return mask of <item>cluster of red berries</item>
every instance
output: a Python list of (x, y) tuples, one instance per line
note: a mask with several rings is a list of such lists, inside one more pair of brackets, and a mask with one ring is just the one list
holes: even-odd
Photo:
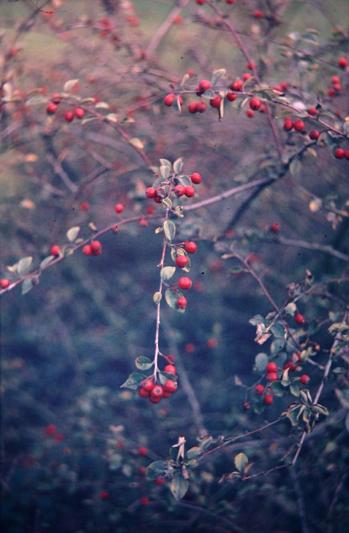
[(101, 255), (102, 251), (102, 246), (101, 242), (97, 240), (93, 240), (90, 244), (87, 244), (83, 246), (82, 251), (84, 255), (91, 256), (97, 256)]
[(62, 442), (64, 439), (64, 435), (58, 432), (57, 430), (57, 426), (54, 424), (49, 424), (43, 428), (43, 431), (46, 436), (53, 439), (56, 442)]
[[(85, 114), (85, 110), (80, 107), (76, 107), (71, 110), (66, 110), (64, 113), (64, 118), (66, 122), (70, 123), (76, 118), (80, 120), (84, 118)], [(58, 94), (54, 94), (51, 99), (47, 106), (46, 111), (48, 115), (54, 115), (57, 111), (58, 107), (61, 102), (61, 96)]]
[[(256, 395), (263, 396), (263, 403), (266, 405), (271, 405), (273, 402), (273, 395), (271, 390), (267, 387), (262, 384), (257, 384), (255, 388)], [(276, 382), (280, 379), (278, 373), (278, 365), (274, 362), (269, 362), (266, 366), (266, 381), (270, 383)], [(297, 368), (296, 364), (292, 361), (287, 361), (283, 366), (283, 370), (295, 371)], [(310, 380), (310, 376), (306, 374), (302, 374), (299, 378), (299, 382), (303, 385), (307, 385)]]
[[(164, 398), (168, 398), (177, 391), (177, 381), (169, 379), (162, 385), (155, 382), (152, 376), (144, 380), (141, 384), (138, 390), (138, 395), (142, 398), (147, 398), (153, 403), (158, 403)], [(167, 364), (163, 370), (165, 373), (170, 374), (176, 376), (177, 372), (176, 367), (172, 364)]]
[[(178, 198), (184, 196), (189, 198), (194, 196), (196, 191), (194, 186), (190, 185), (185, 186), (179, 183), (173, 186), (173, 191)], [(161, 203), (162, 199), (161, 191), (153, 187), (148, 187), (146, 190), (146, 194), (147, 198), (152, 199), (157, 203)], [(190, 177), (192, 183), (196, 185), (200, 184), (202, 181), (202, 176), (197, 172), (193, 172)]]
[(341, 84), (341, 80), (339, 76), (337, 75), (333, 75), (331, 79), (331, 85), (328, 90), (328, 96), (331, 97), (337, 96), (341, 91), (342, 87)]
[(349, 160), (349, 149), (344, 149), (340, 147), (337, 147), (334, 151), (334, 157), (341, 160), (344, 159)]
[[(189, 290), (192, 286), (192, 279), (186, 276), (181, 276), (178, 280), (177, 284), (179, 289), (185, 290)], [(181, 253), (176, 256), (175, 262), (176, 266), (182, 269), (186, 267), (189, 263), (189, 259), (188, 256)], [(193, 241), (185, 241), (183, 244), (183, 248), (187, 254), (192, 254), (196, 253), (198, 248), (197, 244)], [(184, 295), (180, 295), (177, 300), (176, 304), (178, 309), (185, 310), (187, 306), (187, 299)]]

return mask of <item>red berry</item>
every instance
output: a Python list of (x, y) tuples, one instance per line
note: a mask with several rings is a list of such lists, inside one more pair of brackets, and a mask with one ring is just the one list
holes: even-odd
[(74, 117), (74, 113), (71, 111), (66, 111), (64, 115), (64, 117), (65, 121), (69, 123), (73, 121)]
[(208, 80), (201, 80), (199, 83), (199, 90), (203, 92), (205, 92), (207, 90), (211, 89), (212, 85), (212, 83)]
[(254, 15), (252, 16), (258, 19), (260, 19), (264, 17), (264, 15), (263, 11), (257, 9), (257, 10), (254, 11), (252, 15)]
[(192, 286), (192, 280), (188, 277), (180, 277), (178, 281), (178, 287), (183, 290), (187, 290), (191, 288)]
[(198, 102), (192, 102), (188, 104), (188, 111), (191, 113), (195, 113), (199, 111), (198, 106)]
[(232, 92), (228, 92), (226, 96), (227, 99), (232, 102), (236, 100), (238, 96), (236, 93)]
[(146, 190), (146, 196), (151, 199), (155, 197), (157, 193), (156, 194), (156, 189), (152, 187), (148, 187)]
[(84, 201), (80, 203), (79, 208), (82, 211), (88, 211), (90, 207), (90, 206), (89, 202), (85, 201)]
[(278, 223), (272, 223), (270, 226), (270, 231), (273, 233), (279, 233), (281, 228), (280, 224)]
[(114, 209), (116, 214), (121, 214), (124, 210), (124, 205), (121, 203), (117, 203), (116, 205), (115, 203)]
[(197, 185), (201, 183), (202, 181), (202, 176), (197, 172), (195, 172), (190, 175), (190, 176), (192, 183), (196, 184)]
[(174, 191), (177, 197), (183, 196), (185, 193), (185, 186), (179, 184), (175, 186)]
[(187, 306), (187, 300), (184, 296), (180, 296), (177, 301), (176, 304), (178, 309), (180, 309), (185, 310)]
[(152, 378), (148, 378), (147, 380), (142, 383), (142, 388), (146, 390), (147, 392), (151, 392), (153, 389), (155, 385), (153, 380)]
[(51, 245), (50, 254), (53, 256), (59, 256), (61, 252), (61, 248), (57, 245), (53, 245), (52, 247)]
[(147, 456), (148, 454), (148, 449), (145, 447), (140, 447), (138, 450), (138, 454), (141, 456)]
[(343, 159), (345, 157), (345, 153), (344, 149), (340, 148), (336, 148), (334, 152), (334, 154), (335, 158), (339, 159)]
[(314, 107), (312, 107), (307, 110), (307, 111), (310, 116), (316, 116), (318, 113), (317, 109)]
[(246, 112), (246, 116), (249, 118), (253, 118), (255, 116), (255, 112), (253, 110), (249, 109)]
[(264, 396), (263, 403), (266, 405), (271, 405), (273, 402), (273, 396), (271, 394), (267, 394)]
[(276, 372), (269, 372), (271, 373), (267, 373), (266, 377), (267, 381), (272, 382), (273, 382), (278, 380), (278, 376)]
[(304, 122), (300, 119), (296, 119), (298, 120), (295, 120), (294, 125), (295, 130), (299, 132), (304, 132), (305, 130), (305, 126)]
[(144, 398), (149, 396), (149, 391), (147, 391), (144, 387), (140, 387), (138, 391), (138, 395), (143, 398)]
[(251, 73), (244, 73), (242, 77), (243, 81), (246, 81), (252, 78), (253, 77)]
[(102, 250), (102, 245), (100, 242), (100, 241), (95, 240), (90, 243), (91, 251), (92, 255), (94, 255), (96, 256), (101, 254)]
[(159, 486), (162, 486), (166, 482), (164, 478), (160, 477), (156, 477), (158, 478), (155, 478), (154, 483)]
[(177, 382), (173, 380), (170, 379), (166, 381), (164, 385), (164, 391), (165, 391), (172, 394), (172, 393), (176, 392), (177, 388)]
[(108, 499), (109, 499), (109, 492), (105, 490), (104, 490), (100, 492), (99, 497), (100, 499), (104, 501)]
[(283, 370), (285, 370), (289, 369), (289, 371), (295, 371), (297, 367), (296, 366), (292, 361), (287, 361), (283, 366)]
[(193, 254), (197, 252), (198, 247), (196, 243), (192, 241), (185, 241), (184, 244), (184, 249), (185, 249), (187, 253)]
[(5, 289), (9, 287), (10, 283), (11, 282), (7, 279), (5, 278), (1, 278), (3, 279), (0, 279), (0, 287), (1, 289)]
[(308, 384), (310, 380), (310, 376), (306, 374), (304, 374), (300, 376), (299, 380), (301, 384), (306, 385)]
[(169, 364), (164, 367), (164, 372), (166, 372), (166, 373), (175, 375), (177, 372), (176, 367), (173, 365)]
[(139, 500), (140, 504), (145, 506), (149, 504), (150, 503), (150, 499), (146, 496), (144, 496)]
[(54, 104), (58, 105), (61, 101), (61, 95), (58, 93), (54, 93), (52, 96), (51, 100)]
[(333, 85), (334, 84), (336, 85), (341, 83), (340, 77), (336, 75), (335, 75), (333, 76), (332, 76), (331, 80)]
[(75, 107), (74, 113), (75, 117), (79, 119), (82, 119), (85, 115), (85, 110), (83, 108), (77, 107), (76, 109)]
[(305, 323), (305, 319), (303, 315), (299, 312), (296, 312), (294, 316), (294, 318), (295, 322), (299, 325), (303, 325)]
[(189, 197), (193, 197), (195, 194), (195, 188), (191, 186), (185, 186), (185, 196)]
[(268, 373), (272, 373), (277, 372), (278, 368), (276, 363), (274, 362), (269, 362), (266, 366), (266, 372)]
[(88, 245), (84, 245), (84, 247), (82, 249), (83, 254), (86, 255), (92, 255), (92, 252), (91, 245), (87, 244)]
[(242, 80), (239, 79), (237, 80), (231, 84), (230, 88), (234, 91), (238, 91), (238, 92), (242, 90), (243, 86), (243, 84)]
[(146, 467), (144, 466), (140, 466), (138, 469), (138, 473), (143, 476), (146, 474)]
[(172, 93), (168, 93), (164, 98), (163, 101), (165, 105), (171, 107), (174, 102), (176, 99), (176, 95)]
[(206, 103), (203, 101), (201, 101), (197, 103), (197, 112), (198, 112), (202, 113), (206, 111), (207, 107)]
[(53, 102), (50, 102), (47, 106), (46, 111), (48, 115), (54, 115), (57, 110), (58, 105)]
[(163, 387), (160, 385), (155, 385), (152, 391), (151, 390), (150, 399), (153, 400), (160, 400), (163, 394)]
[(199, 5), (204, 5), (206, 0), (196, 0), (196, 3)]
[(189, 259), (184, 255), (178, 255), (176, 258), (176, 265), (180, 268), (184, 268), (189, 263)]
[(259, 110), (259, 107), (260, 109), (262, 103), (260, 99), (256, 97), (254, 97), (249, 101), (249, 105), (252, 110)]
[(246, 64), (246, 68), (249, 70), (254, 70), (256, 67), (256, 65), (254, 61), (250, 61)]
[(292, 130), (294, 126), (293, 121), (289, 118), (285, 118), (284, 121), (283, 125), (283, 129), (286, 131), (290, 131)]
[(338, 59), (338, 66), (343, 69), (345, 69), (348, 65), (348, 60), (344, 57), (343, 56)]
[(218, 340), (217, 339), (213, 337), (214, 338), (209, 338), (207, 341), (207, 346), (210, 348), (216, 348), (218, 344)]
[(57, 430), (57, 426), (54, 424), (48, 424), (44, 429), (44, 433), (48, 436), (52, 436), (56, 434)]
[(219, 109), (220, 108), (220, 104), (222, 99), (219, 95), (217, 95), (210, 99), (210, 103), (211, 107)]
[(320, 136), (320, 132), (317, 130), (311, 130), (309, 134), (310, 139), (314, 140), (318, 140), (318, 139)]
[(255, 392), (259, 395), (263, 395), (265, 389), (264, 385), (260, 384), (257, 384), (255, 388)]

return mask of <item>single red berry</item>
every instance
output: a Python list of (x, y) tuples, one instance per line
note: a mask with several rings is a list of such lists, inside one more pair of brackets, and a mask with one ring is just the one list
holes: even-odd
[(203, 92), (205, 92), (207, 90), (211, 89), (212, 85), (212, 83), (208, 80), (201, 80), (199, 83), (199, 90)]
[(343, 159), (345, 157), (345, 153), (344, 149), (340, 148), (336, 148), (334, 152), (334, 155), (336, 159)]
[(147, 456), (148, 454), (148, 449), (145, 447), (142, 447), (138, 448), (138, 454), (141, 456)]
[(74, 113), (71, 111), (66, 111), (64, 115), (64, 117), (65, 121), (69, 123), (73, 121), (74, 117)]
[(260, 109), (262, 103), (260, 99), (256, 97), (254, 97), (249, 101), (249, 105), (252, 110), (256, 110), (255, 111)]
[(189, 290), (192, 286), (192, 280), (188, 277), (180, 277), (177, 284), (178, 284), (178, 287), (183, 290)]
[(237, 92), (241, 91), (243, 87), (243, 83), (242, 80), (238, 79), (232, 83), (230, 87), (233, 91), (237, 91)]
[(52, 96), (51, 100), (54, 104), (58, 105), (61, 101), (61, 95), (58, 93), (54, 93)]
[(52, 115), (56, 113), (58, 105), (53, 102), (50, 102), (47, 106), (46, 111), (48, 115)]
[(320, 136), (320, 132), (317, 130), (311, 130), (309, 134), (310, 139), (313, 140), (318, 140), (318, 139)]
[(164, 367), (164, 372), (167, 372), (165, 373), (176, 375), (177, 371), (175, 366), (173, 365), (169, 364)]
[(147, 392), (151, 392), (153, 389), (155, 385), (153, 380), (152, 378), (148, 378), (147, 380), (142, 383), (142, 388), (146, 390)]
[(304, 132), (305, 130), (305, 126), (304, 122), (300, 119), (296, 119), (298, 120), (295, 120), (294, 125), (295, 130), (299, 132)]
[(172, 394), (172, 393), (176, 392), (177, 388), (177, 382), (173, 380), (170, 379), (166, 381), (164, 385), (164, 391), (165, 391)]
[(202, 176), (197, 172), (195, 172), (190, 175), (191, 182), (197, 185), (201, 183), (202, 181)]
[(346, 68), (348, 65), (348, 60), (343, 56), (338, 59), (338, 66), (343, 69), (347, 69)]
[(247, 110), (246, 111), (246, 116), (249, 118), (253, 118), (255, 116), (255, 112), (253, 110), (249, 109)]
[(334, 84), (340, 84), (341, 82), (340, 77), (337, 75), (333, 75), (331, 79), (333, 85)]
[(92, 252), (91, 245), (87, 244), (88, 245), (84, 245), (84, 247), (82, 249), (83, 254), (86, 255), (92, 255)]
[(283, 129), (286, 131), (290, 131), (292, 130), (294, 126), (293, 121), (289, 118), (285, 118), (284, 121), (283, 125)]
[(248, 73), (244, 73), (242, 76), (243, 81), (246, 81), (252, 78), (253, 77), (252, 74), (247, 72)]
[(0, 287), (1, 289), (5, 289), (9, 287), (10, 283), (10, 282), (7, 278), (3, 278), (1, 279), (0, 280)]
[(84, 108), (78, 107), (74, 109), (74, 114), (77, 119), (83, 119), (85, 115), (85, 110), (83, 109)]
[(189, 261), (189, 259), (184, 255), (178, 255), (176, 258), (176, 264), (179, 268), (183, 268), (188, 265)]
[(285, 362), (283, 366), (283, 370), (295, 371), (297, 367), (296, 366), (292, 361), (289, 361)]
[(148, 206), (146, 209), (147, 216), (148, 215), (153, 215), (155, 211), (155, 210), (154, 206)]
[(304, 374), (300, 376), (299, 380), (301, 384), (306, 385), (308, 384), (310, 380), (310, 376), (306, 374)]
[(90, 206), (89, 202), (85, 201), (84, 201), (80, 203), (79, 208), (82, 211), (88, 211), (90, 207)]
[(109, 499), (109, 492), (105, 490), (102, 490), (99, 495), (99, 498), (104, 501), (108, 499)]
[(255, 388), (255, 390), (256, 394), (261, 395), (259, 396), (263, 395), (265, 389), (264, 385), (260, 384), (257, 384)]
[(154, 484), (156, 484), (158, 486), (163, 486), (161, 485), (165, 484), (166, 480), (165, 479), (161, 477), (157, 477), (156, 479), (155, 477)]
[(216, 338), (212, 337), (207, 340), (207, 346), (210, 348), (216, 348), (218, 345), (218, 340)]
[(272, 223), (269, 228), (272, 233), (279, 233), (281, 228), (280, 224), (278, 223)]
[(185, 186), (179, 184), (175, 186), (174, 191), (177, 197), (180, 197), (184, 195), (185, 193)]
[(211, 107), (219, 109), (220, 108), (220, 104), (222, 99), (219, 95), (217, 95), (212, 98), (211, 98), (209, 102), (210, 102)]
[(185, 249), (187, 253), (193, 254), (197, 252), (198, 247), (196, 243), (192, 241), (185, 241), (184, 244), (184, 249)]
[(150, 393), (143, 387), (140, 387), (138, 390), (138, 395), (143, 398), (148, 397)]
[(264, 12), (258, 9), (253, 12), (252, 16), (258, 19), (260, 19), (264, 17)]
[(146, 467), (144, 466), (140, 466), (138, 469), (138, 473), (142, 476), (144, 476), (146, 473)]
[(187, 306), (187, 300), (185, 296), (180, 296), (177, 300), (176, 304), (178, 309), (185, 310)]
[(336, 92), (334, 88), (330, 88), (328, 91), (328, 96), (330, 97), (334, 97), (336, 94)]
[(266, 377), (267, 381), (272, 382), (273, 382), (278, 380), (278, 376), (276, 372), (269, 372), (271, 373), (267, 373)]
[(176, 99), (176, 95), (172, 93), (170, 93), (166, 95), (163, 100), (164, 104), (169, 107), (172, 106), (172, 105)]
[(268, 373), (272, 373), (277, 372), (278, 368), (276, 363), (274, 362), (269, 362), (266, 366), (266, 372)]
[(92, 255), (94, 255), (96, 256), (101, 254), (102, 252), (102, 245), (100, 242), (100, 241), (95, 240), (90, 243), (90, 244)]
[(157, 193), (156, 194), (156, 189), (152, 187), (148, 187), (146, 190), (146, 196), (151, 199), (155, 197)]
[(317, 109), (315, 108), (317, 107), (309, 107), (307, 111), (310, 116), (316, 116), (318, 113)]
[(249, 70), (254, 70), (256, 67), (256, 65), (254, 61), (250, 61), (246, 64), (246, 68)]
[(201, 101), (197, 103), (197, 112), (201, 113), (205, 112), (207, 108), (207, 104), (203, 101)]
[(44, 429), (44, 433), (48, 436), (54, 436), (56, 434), (57, 430), (57, 426), (54, 424), (48, 424)]
[(155, 400), (160, 400), (163, 394), (163, 387), (160, 385), (155, 385), (152, 391), (151, 390), (150, 398), (152, 401)]
[(60, 442), (64, 441), (64, 435), (60, 433), (56, 433), (54, 436), (54, 441), (59, 443)]
[(144, 497), (141, 497), (139, 501), (141, 505), (145, 506), (149, 504), (150, 503), (150, 499), (146, 496), (142, 496)]
[(53, 256), (59, 256), (61, 252), (61, 248), (57, 245), (53, 245), (52, 247), (51, 245), (50, 254)]
[(115, 204), (114, 209), (116, 214), (121, 214), (124, 210), (124, 204), (120, 203), (116, 203), (118, 204)]
[(185, 196), (189, 197), (193, 197), (195, 194), (195, 188), (192, 186), (185, 186)]
[(305, 323), (305, 319), (303, 315), (299, 312), (297, 311), (294, 316), (294, 321), (295, 319), (296, 324), (301, 325), (303, 325)]
[(195, 113), (199, 111), (198, 106), (198, 102), (192, 102), (188, 104), (188, 111), (191, 113)]
[(271, 394), (267, 394), (264, 396), (263, 403), (266, 405), (271, 405), (273, 402), (273, 396)]
[(238, 96), (236, 93), (232, 92), (228, 92), (226, 96), (227, 99), (232, 102), (236, 100)]

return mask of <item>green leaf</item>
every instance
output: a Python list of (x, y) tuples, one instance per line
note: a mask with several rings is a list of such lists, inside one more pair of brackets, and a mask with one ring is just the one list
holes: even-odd
[(78, 235), (80, 230), (80, 228), (79, 226), (76, 226), (71, 228), (66, 232), (67, 239), (71, 242), (74, 242)]
[(79, 83), (79, 79), (72, 79), (65, 82), (65, 83), (63, 87), (63, 91), (68, 93), (71, 92), (74, 87)]
[(170, 485), (170, 489), (174, 497), (177, 501), (183, 498), (187, 492), (189, 487), (189, 482), (180, 474), (178, 472), (172, 480)]
[(235, 466), (240, 473), (243, 473), (244, 470), (246, 465), (248, 464), (248, 457), (242, 452), (235, 456), (234, 461)]
[(171, 167), (166, 166), (162, 165), (160, 167), (160, 175), (163, 180), (167, 180), (170, 177), (171, 173)]
[(174, 173), (177, 174), (179, 174), (181, 171), (183, 167), (183, 160), (182, 158), (178, 158), (173, 164)]
[(186, 454), (188, 460), (190, 460), (199, 456), (200, 454), (201, 456), (202, 451), (200, 447), (199, 447), (196, 446), (189, 449)]
[(22, 284), (22, 286), (21, 291), (23, 295), (27, 293), (32, 289), (34, 285), (31, 279), (26, 279)]
[(256, 326), (261, 323), (264, 324), (265, 322), (264, 317), (261, 315), (256, 315), (250, 319), (249, 322), (251, 325)]
[(176, 226), (174, 222), (170, 220), (166, 220), (163, 224), (163, 229), (167, 240), (171, 242), (174, 238), (176, 233)]
[(148, 370), (153, 366), (153, 362), (149, 357), (143, 356), (138, 356), (135, 361), (135, 365), (138, 369), (143, 370)]
[(160, 274), (163, 281), (167, 281), (171, 279), (175, 273), (176, 269), (176, 267), (171, 266), (167, 266), (162, 268)]
[(226, 75), (226, 69), (222, 68), (218, 69), (216, 69), (213, 73), (211, 80), (212, 85), (215, 86), (219, 81), (223, 81)]
[(181, 176), (177, 176), (176, 178), (179, 183), (180, 184), (184, 186), (191, 186), (192, 184), (190, 177), (186, 175), (179, 175)]
[(162, 298), (162, 296), (161, 292), (158, 291), (153, 294), (153, 300), (156, 305), (160, 303)]
[(168, 306), (174, 309), (177, 309), (177, 301), (178, 297), (176, 292), (175, 291), (171, 289), (167, 289), (165, 292), (165, 299)]
[(285, 337), (285, 330), (283, 325), (279, 322), (276, 322), (270, 329), (270, 330), (276, 338), (280, 338), (284, 339)]
[(50, 255), (42, 260), (40, 264), (40, 269), (43, 270), (47, 267), (50, 262), (54, 259), (54, 256)]
[(168, 380), (177, 381), (177, 376), (169, 373), (163, 372), (159, 372), (159, 380), (161, 385), (164, 385)]
[(126, 388), (132, 390), (137, 390), (140, 384), (147, 376), (143, 374), (136, 372), (132, 372), (129, 376), (125, 382), (119, 387), (122, 388)]
[(153, 462), (149, 464), (146, 471), (146, 475), (148, 479), (153, 480), (157, 478), (158, 477), (164, 477), (168, 471), (169, 467), (168, 463), (167, 462), (162, 460), (158, 460)]
[(268, 362), (268, 358), (267, 354), (263, 353), (259, 353), (255, 358), (254, 365), (256, 369), (256, 370), (261, 372), (264, 371)]
[(169, 209), (173, 208), (172, 207), (172, 203), (171, 199), (167, 197), (168, 198), (163, 198), (162, 200), (162, 204), (166, 206)]
[(25, 257), (20, 260), (17, 265), (17, 271), (20, 276), (23, 276), (29, 273), (32, 263), (32, 257), (28, 256), (29, 257)]
[(277, 338), (271, 343), (270, 350), (273, 355), (277, 354), (284, 346), (285, 342), (284, 338), (279, 338), (281, 337)]

